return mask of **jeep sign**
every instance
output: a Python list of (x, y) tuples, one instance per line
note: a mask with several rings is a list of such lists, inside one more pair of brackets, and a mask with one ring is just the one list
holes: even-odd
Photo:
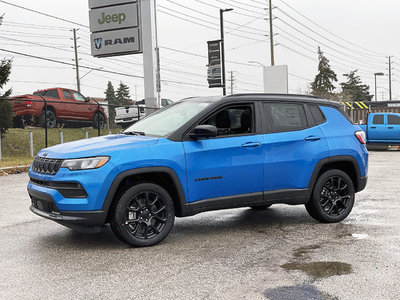
[(136, 0), (89, 0), (89, 6), (91, 9), (89, 13), (91, 36), (91, 52), (94, 57), (104, 57), (131, 54), (142, 53), (141, 29), (140, 16), (140, 1)]
[(130, 28), (126, 29), (95, 33), (91, 34), (91, 47), (92, 55), (96, 57), (105, 57), (109, 56), (130, 54), (134, 53), (138, 53), (141, 51), (140, 44), (140, 35), (139, 28)]
[(139, 26), (138, 21), (139, 21), (138, 14), (138, 3), (132, 3), (130, 4), (120, 5), (109, 7), (94, 9), (91, 10), (89, 14), (90, 18), (90, 28), (92, 32), (99, 32), (109, 30), (126, 28)]

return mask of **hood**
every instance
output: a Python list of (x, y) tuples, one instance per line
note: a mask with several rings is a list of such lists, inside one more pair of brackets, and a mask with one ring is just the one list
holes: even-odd
[(136, 136), (120, 134), (116, 135), (110, 135), (80, 140), (62, 144), (43, 149), (37, 153), (38, 156), (44, 156), (48, 158), (66, 159), (71, 158), (88, 157), (100, 155), (109, 155), (115, 151), (121, 151), (139, 147), (151, 146), (157, 144), (158, 138), (143, 136)]

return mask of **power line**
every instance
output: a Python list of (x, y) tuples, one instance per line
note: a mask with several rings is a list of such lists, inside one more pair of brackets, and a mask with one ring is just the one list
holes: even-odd
[[(338, 46), (351, 52), (356, 52), (360, 55), (364, 56), (368, 56), (368, 59), (372, 60), (371, 57), (370, 56), (372, 55), (366, 54), (364, 53), (347, 47), (334, 41), (319, 33), (314, 30), (290, 15), (278, 7), (277, 6), (277, 10), (278, 10), (289, 18), (318, 36), (332, 43), (333, 44)], [(373, 60), (373, 61), (377, 61), (375, 60)]]
[[(165, 0), (185, 9), (192, 11), (205, 16), (215, 19), (219, 20), (219, 17), (216, 17), (212, 15), (208, 14), (186, 6), (171, 0)], [(257, 28), (246, 26), (246, 25), (259, 19), (263, 18), (264, 17), (260, 17), (258, 18), (253, 20), (245, 24), (239, 26), (242, 27), (257, 31), (264, 33), (265, 33), (265, 31)], [(235, 25), (240, 25), (238, 24), (227, 20), (224, 22)], [(165, 8), (164, 6), (159, 5), (157, 6)], [(232, 29), (232, 30), (236, 30), (239, 28), (234, 28), (236, 29)], [(227, 28), (229, 27), (224, 26)]]
[[(214, 23), (210, 23), (209, 21), (182, 13), (165, 7), (159, 6), (160, 7), (164, 9), (166, 9), (175, 13), (189, 17), (192, 19), (187, 19), (183, 17), (175, 15), (170, 12), (163, 11), (158, 9), (158, 11), (165, 14), (185, 21), (191, 23), (204, 27), (217, 31), (219, 31), (219, 25)], [(253, 40), (257, 40), (254, 38), (238, 34), (233, 33), (229, 33), (232, 35), (247, 39)], [(215, 25), (215, 27), (203, 24), (193, 21), (193, 19), (196, 20), (210, 24)], [(246, 32), (242, 30), (238, 30), (248, 34), (250, 33), (251, 34), (259, 36), (263, 36), (263, 35), (255, 33)], [(258, 40), (259, 41), (261, 41), (262, 40)]]
[(279, 1), (281, 2), (288, 7), (316, 26), (322, 29), (326, 32), (345, 42), (364, 50), (374, 53), (380, 56), (384, 56), (386, 55), (378, 52), (376, 52), (371, 50), (360, 46), (341, 37), (334, 33), (323, 27), (295, 9), (284, 1), (282, 0)]
[(81, 26), (87, 28), (89, 28), (89, 26), (72, 21), (62, 18), (58, 17), (45, 13), (35, 10), (25, 7), (15, 4), (2, 0), (0, 0), (0, 2), (9, 5), (25, 10), (32, 12), (49, 17), (55, 19), (66, 22), (76, 25)]

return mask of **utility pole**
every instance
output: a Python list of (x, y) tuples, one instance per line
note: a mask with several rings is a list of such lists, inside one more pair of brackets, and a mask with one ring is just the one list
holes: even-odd
[(221, 68), (223, 88), (223, 94), (225, 97), (226, 93), (226, 84), (225, 65), (225, 60), (224, 41), (224, 36), (223, 17), (223, 13), (226, 12), (234, 10), (231, 8), (229, 9), (220, 9), (220, 22), (221, 42), (221, 62), (222, 68)]
[(235, 82), (234, 77), (234, 72), (232, 71), (230, 71), (230, 81), (229, 79), (230, 83), (230, 94), (233, 95), (234, 85), (234, 80)]
[(389, 75), (389, 98), (391, 102), (392, 100), (392, 69), (391, 62), (391, 58), (389, 55), (389, 72), (390, 70)]
[(272, 6), (272, 0), (269, 0), (269, 18), (270, 36), (270, 43), (271, 61), (271, 66), (273, 66), (275, 65), (274, 56), (274, 46), (273, 35), (274, 37), (273, 31), (273, 27)]
[(76, 75), (77, 85), (77, 89), (79, 93), (81, 92), (80, 85), (79, 67), (78, 54), (77, 47), (78, 49), (77, 42), (76, 30), (77, 31), (74, 27), (73, 32), (74, 45), (75, 57), (75, 63)]

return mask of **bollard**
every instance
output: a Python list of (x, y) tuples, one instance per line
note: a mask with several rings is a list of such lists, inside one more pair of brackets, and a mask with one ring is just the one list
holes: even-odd
[(1, 142), (1, 133), (0, 135), (0, 161), (2, 159), (2, 155)]
[(85, 139), (88, 139), (89, 138), (88, 133), (88, 131), (86, 127), (85, 130)]
[(29, 131), (30, 145), (30, 154), (32, 158), (34, 156), (34, 152), (32, 151), (34, 151), (33, 146), (33, 132), (31, 131)]
[(63, 131), (60, 130), (59, 132), (60, 136), (60, 144), (63, 144)]

